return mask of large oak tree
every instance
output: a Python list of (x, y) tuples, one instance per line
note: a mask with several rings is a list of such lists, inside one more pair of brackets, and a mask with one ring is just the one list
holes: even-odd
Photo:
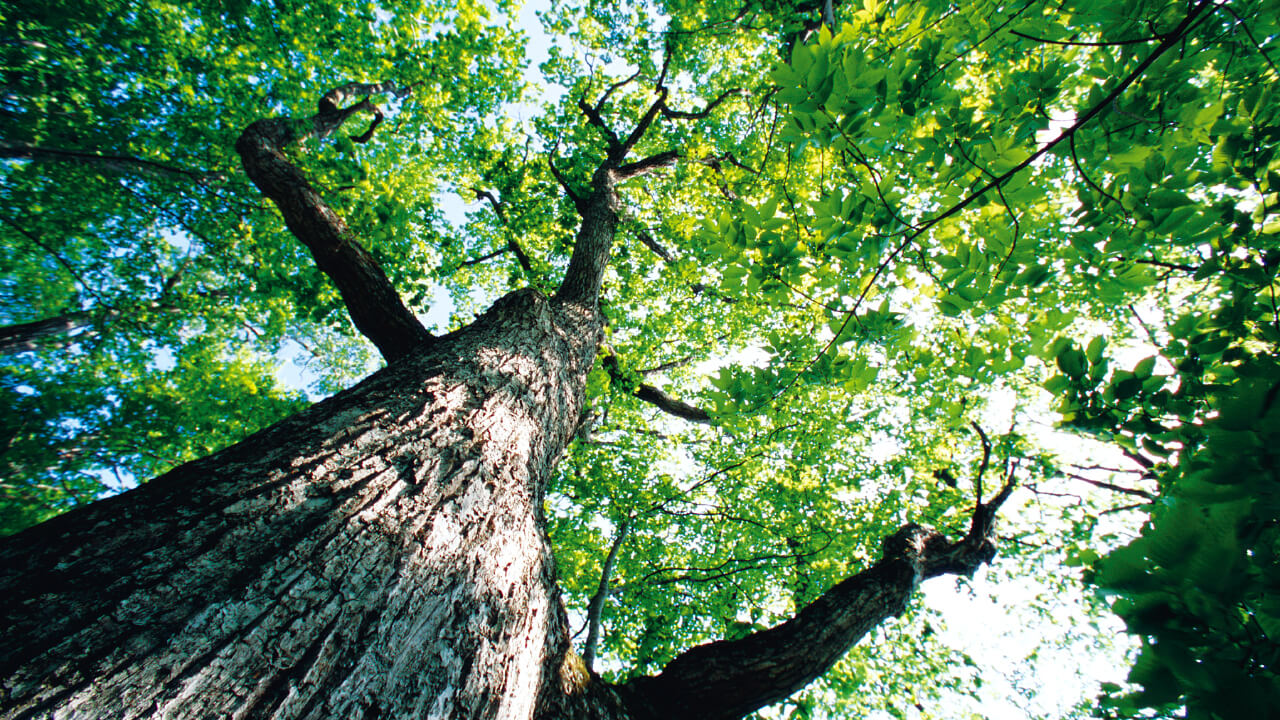
[[(3, 541), (1, 676), (5, 717), (741, 717), (789, 697), (832, 668), (858, 640), (905, 610), (922, 579), (973, 572), (996, 554), (996, 515), (1019, 481), (1030, 490), (1022, 512), (1061, 510), (1065, 525), (1020, 525), (1019, 561), (1031, 566), (1059, 553), (1089, 564), (1110, 541), (1087, 533), (1098, 512), (1163, 496), (1142, 539), (1097, 564), (1097, 581), (1130, 596), (1118, 609), (1149, 642), (1131, 677), (1144, 690), (1106, 700), (1117, 713), (1143, 706), (1218, 715), (1274, 696), (1275, 501), (1276, 269), (1277, 105), (1258, 78), (1275, 79), (1276, 13), (1261, 2), (994, 3), (668, 2), (555, 4), (543, 19), (562, 41), (541, 68), (555, 91), (535, 109), (521, 79), (521, 39), (477, 3), (387, 3), (359, 8), (207, 4), (13, 9), (4, 112), (5, 393), (20, 412), (5, 424), (8, 524), (23, 525), (95, 495), (101, 477), (172, 469), (135, 489), (73, 509)], [(1066, 424), (1114, 444), (1130, 466), (1111, 478), (1069, 468), (1033, 447), (1016, 424), (994, 431), (983, 408), (999, 391), (1032, 404), (1043, 380)], [(267, 371), (267, 357), (297, 347), (327, 363), (321, 390), (339, 387), (363, 365), (352, 327), (386, 366), (307, 409)], [(1118, 345), (1137, 329), (1170, 363), (1110, 370), (1105, 337), (1077, 345), (1073, 333), (1100, 331)], [(451, 291), (456, 317), (442, 333), (422, 321), (436, 283)], [(442, 192), (477, 201), (464, 228), (443, 219)], [(1054, 505), (1072, 483), (1106, 491), (1073, 508)], [(566, 606), (582, 611), (586, 641), (576, 653)]]

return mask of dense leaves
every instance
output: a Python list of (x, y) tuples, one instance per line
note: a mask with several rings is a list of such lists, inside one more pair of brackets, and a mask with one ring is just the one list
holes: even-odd
[[(337, 8), (245, 3), (123, 4), (70, 2), (5, 6), (5, 90), (0, 128), (3, 181), (0, 196), (3, 348), (0, 387), (13, 401), (5, 435), (4, 527), (7, 533), (114, 486), (128, 485), (234, 441), (300, 407), (301, 392), (284, 386), (268, 369), (281, 354), (325, 359), (309, 368), (322, 392), (340, 387), (367, 370), (368, 352), (352, 341), (338, 297), (240, 170), (233, 141), (252, 120), (282, 112), (307, 112), (330, 85), (395, 72), (397, 81), (422, 83), (402, 104), (398, 127), (376, 148), (358, 150), (348, 141), (308, 149), (308, 165), (378, 256), (399, 258), (388, 267), (415, 308), (426, 312), (433, 274), (419, 269), (437, 266), (445, 225), (434, 200), (448, 169), (480, 151), (485, 139), (462, 142), (517, 84), (519, 40), (495, 32), (483, 9), (470, 3), (423, 3)], [(474, 84), (451, 81), (483, 68)]]
[[(334, 390), (364, 372), (369, 360), (346, 327), (340, 298), (238, 170), (231, 148), (241, 129), (261, 116), (308, 114), (326, 89), (353, 80), (413, 86), (366, 145), (341, 136), (305, 145), (294, 158), (378, 260), (415, 313), (448, 296), (453, 328), (514, 286), (554, 287), (567, 262), (577, 221), (572, 200), (601, 158), (665, 88), (667, 105), (633, 155), (678, 154), (672, 168), (624, 184), (619, 238), (605, 282), (606, 346), (589, 386), (594, 415), (564, 461), (548, 509), (566, 600), (581, 625), (613, 543), (617, 542), (597, 670), (613, 679), (654, 670), (697, 641), (741, 635), (781, 619), (878, 555), (880, 538), (910, 520), (960, 532), (977, 496), (1008, 475), (1024, 485), (996, 576), (1062, 575), (1039, 586), (1038, 607), (1069, 607), (1080, 629), (1093, 627), (1101, 600), (1062, 600), (1082, 564), (1143, 645), (1126, 690), (1117, 684), (1094, 711), (1129, 717), (1144, 708), (1220, 719), (1276, 704), (1277, 549), (1276, 455), (1280, 156), (1276, 9), (1264, 0), (1077, 2), (594, 2), (553, 2), (541, 15), (556, 40), (541, 64), (542, 88), (523, 83), (523, 42), (506, 3), (385, 3), (356, 6), (253, 4), (7, 7), (0, 205), (5, 336), (20, 338), (0, 366), (12, 412), (5, 425), (4, 529), (13, 530), (101, 492), (106, 478), (138, 479), (234, 440), (295, 408), (302, 399), (265, 368), (286, 355), (310, 354), (319, 392)], [(781, 711), (800, 718), (877, 708), (902, 717), (945, 717), (956, 692), (978, 694), (981, 664), (933, 636), (939, 619), (914, 615), (852, 656)], [(1055, 420), (1114, 449), (1094, 453), (1041, 429)], [(652, 401), (657, 390), (700, 413), (663, 413)]]

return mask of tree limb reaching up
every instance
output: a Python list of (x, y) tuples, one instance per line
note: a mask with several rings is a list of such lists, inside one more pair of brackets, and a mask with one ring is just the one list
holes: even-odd
[(250, 180), (279, 208), (290, 231), (309, 249), (318, 267), (336, 285), (357, 330), (370, 340), (389, 363), (428, 343), (433, 338), (404, 303), (376, 259), (357, 241), (355, 234), (311, 186), (302, 172), (285, 157), (283, 149), (308, 137), (324, 137), (336, 131), (355, 114), (368, 111), (376, 116), (369, 130), (354, 140), (367, 141), (381, 120), (382, 112), (367, 98), (346, 107), (340, 106), (358, 95), (381, 93), (406, 94), (408, 89), (399, 90), (392, 84), (352, 84), (333, 89), (321, 98), (318, 113), (308, 120), (289, 118), (263, 119), (249, 125), (235, 145)]
[(608, 598), (611, 578), (618, 553), (629, 534), (631, 519), (627, 518), (620, 526), (601, 569), (601, 578), (596, 592), (589, 601), (587, 622), (588, 632), (582, 655), (583, 662), (589, 671), (593, 670), (593, 666), (600, 635), (600, 629), (604, 605)]
[(925, 579), (946, 574), (970, 575), (995, 557), (994, 519), (999, 508), (1007, 499), (1015, 484), (1012, 473), (999, 493), (986, 504), (978, 498), (967, 535), (953, 542), (942, 534), (911, 522), (883, 541), (882, 557), (875, 565), (840, 582), (783, 624), (734, 640), (717, 641), (689, 649), (667, 664), (658, 675), (634, 679), (621, 689), (645, 718), (680, 720), (734, 720), (791, 695), (824, 673), (867, 633), (887, 619), (902, 614), (915, 587)]

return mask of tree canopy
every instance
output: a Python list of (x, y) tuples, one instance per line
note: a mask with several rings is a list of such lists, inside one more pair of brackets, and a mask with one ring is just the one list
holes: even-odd
[[(588, 384), (591, 412), (562, 462), (546, 511), (565, 600), (579, 619), (587, 664), (611, 679), (656, 670), (696, 642), (740, 636), (778, 622), (878, 555), (881, 541), (909, 520), (963, 535), (974, 509), (1012, 481), (1019, 486), (1003, 513), (1000, 578), (1039, 576), (1046, 614), (1082, 579), (1101, 591), (1069, 611), (1083, 629), (1114, 609), (1141, 646), (1131, 671), (1063, 715), (1233, 717), (1280, 706), (1280, 479), (1277, 475), (1280, 216), (1279, 10), (1267, 0), (1072, 2), (734, 0), (552, 1), (539, 16), (556, 41), (534, 75), (515, 2), (395, 0), (368, 4), (272, 2), (6, 3), (0, 186), (0, 390), (5, 396), (0, 524), (9, 533), (226, 445), (306, 405), (305, 393), (274, 370), (284, 357), (306, 358), (313, 397), (350, 385), (376, 363), (317, 252), (300, 244), (242, 169), (235, 142), (255, 120), (345, 109), (343, 128), (318, 128), (288, 152), (416, 314), (454, 330), (512, 288), (555, 289), (572, 255), (578, 210), (602, 157), (634, 163), (621, 191), (619, 236), (601, 294), (607, 335)], [(924, 614), (901, 619), (901, 639), (877, 638), (776, 712), (798, 718), (882, 710), (901, 717), (950, 717), (943, 694), (978, 692), (980, 661), (941, 644)], [(1098, 441), (1092, 455), (1047, 442), (1046, 423)], [(330, 92), (361, 82), (340, 104)]]

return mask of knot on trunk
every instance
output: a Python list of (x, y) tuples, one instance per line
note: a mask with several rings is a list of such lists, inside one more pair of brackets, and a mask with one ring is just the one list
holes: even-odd
[(971, 576), (978, 568), (994, 559), (997, 550), (994, 542), (986, 533), (978, 534), (972, 532), (954, 543), (941, 533), (911, 522), (883, 540), (884, 559), (899, 558), (909, 563), (915, 571), (917, 581), (945, 574), (956, 574)]

